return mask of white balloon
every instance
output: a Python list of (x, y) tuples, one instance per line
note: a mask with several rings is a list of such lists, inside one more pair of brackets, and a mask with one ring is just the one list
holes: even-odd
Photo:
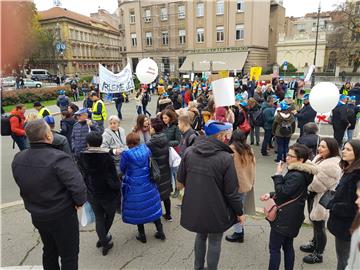
[(153, 82), (156, 78), (158, 75), (158, 67), (155, 61), (149, 58), (145, 58), (141, 60), (140, 60), (136, 67), (136, 75), (140, 82), (144, 84), (148, 84)]
[(310, 93), (309, 99), (311, 107), (318, 113), (327, 113), (331, 111), (335, 108), (339, 101), (339, 90), (335, 84), (328, 82), (320, 82), (315, 85), (312, 89)]

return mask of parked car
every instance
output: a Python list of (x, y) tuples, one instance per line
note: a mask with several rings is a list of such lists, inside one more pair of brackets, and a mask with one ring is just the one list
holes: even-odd
[(6, 78), (2, 78), (1, 81), (1, 85), (4, 87), (14, 87), (16, 83), (15, 77), (4, 77)]
[(24, 87), (29, 88), (39, 88), (43, 86), (43, 83), (41, 82), (28, 79), (24, 79)]

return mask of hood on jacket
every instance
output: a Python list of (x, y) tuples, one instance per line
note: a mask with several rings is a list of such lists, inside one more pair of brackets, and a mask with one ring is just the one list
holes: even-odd
[(214, 138), (210, 137), (202, 137), (202, 139), (200, 140), (196, 140), (193, 150), (194, 152), (203, 156), (210, 156), (215, 155), (219, 152), (223, 152), (221, 151), (227, 152), (231, 154), (233, 153), (232, 149), (229, 146), (222, 142)]
[(167, 147), (168, 147), (168, 141), (167, 137), (165, 133), (161, 132), (162, 133), (157, 133), (152, 135), (150, 141), (155, 145), (160, 148)]
[(167, 98), (163, 99), (160, 99), (159, 102), (160, 105), (171, 103), (172, 103), (171, 99)]
[(103, 168), (106, 167), (106, 162), (107, 162), (103, 155), (108, 155), (109, 149), (97, 147), (89, 147), (82, 153), (83, 157), (83, 158), (86, 162), (85, 163), (86, 168), (85, 168), (88, 172), (93, 174), (97, 172), (100, 172), (99, 168)]
[(279, 114), (283, 119), (287, 119), (292, 115), (289, 113), (279, 112)]
[(288, 170), (295, 170), (305, 172), (311, 175), (315, 175), (318, 173), (318, 169), (315, 164), (314, 164), (309, 160), (308, 160), (304, 163), (297, 163), (289, 164), (288, 166)]

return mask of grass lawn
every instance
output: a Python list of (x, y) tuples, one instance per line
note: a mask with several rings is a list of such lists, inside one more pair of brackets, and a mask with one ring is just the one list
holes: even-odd
[[(41, 100), (41, 104), (44, 106), (47, 106), (56, 105), (56, 101), (57, 101), (55, 98), (54, 100), (42, 101)], [(9, 106), (4, 106), (3, 109), (4, 109), (6, 113), (8, 113), (16, 106), (14, 105), (7, 105)], [(33, 108), (33, 103), (25, 103), (27, 104), (23, 104), (25, 105), (27, 109)]]

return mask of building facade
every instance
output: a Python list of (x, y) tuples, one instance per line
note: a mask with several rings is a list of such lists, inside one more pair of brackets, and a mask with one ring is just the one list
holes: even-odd
[[(178, 78), (183, 73), (193, 72), (197, 73), (209, 71), (214, 72), (225, 70), (239, 73), (243, 70), (246, 74), (251, 66), (260, 66), (264, 68), (275, 61), (275, 42), (279, 28), (283, 28), (285, 17), (285, 10), (279, 1), (224, 0), (212, 1), (133, 1), (119, 0), (119, 6), (116, 12), (119, 17), (124, 30), (127, 61), (131, 63), (134, 71), (139, 59), (150, 57), (156, 61), (162, 76), (167, 75)], [(275, 20), (271, 18), (276, 14), (278, 17), (283, 16), (283, 20), (279, 18)]]
[(54, 34), (55, 38), (55, 43), (59, 42), (63, 44), (65, 49), (62, 53), (56, 52), (56, 59), (43, 59), (42, 67), (49, 69), (54, 73), (71, 76), (77, 74), (82, 76), (87, 75), (93, 75), (97, 73), (99, 63), (104, 64), (109, 69), (115, 72), (120, 71), (123, 67), (125, 63), (120, 31), (105, 21), (85, 16), (68, 10), (64, 8), (55, 7), (48, 10), (39, 12), (41, 26), (46, 30)]

